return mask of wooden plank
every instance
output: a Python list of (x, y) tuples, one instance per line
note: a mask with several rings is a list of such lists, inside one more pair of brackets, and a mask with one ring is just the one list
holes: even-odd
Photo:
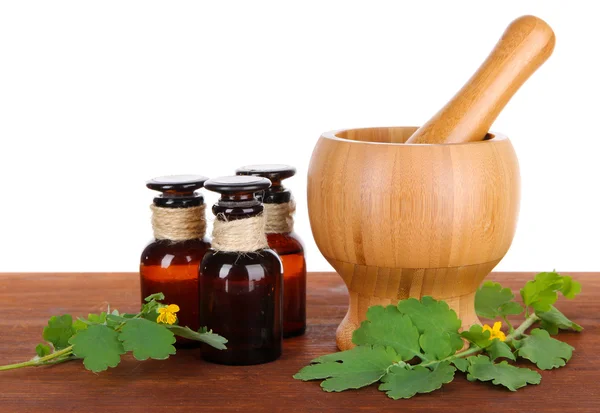
[[(169, 360), (140, 362), (128, 357), (116, 368), (96, 375), (85, 370), (79, 361), (50, 367), (24, 369), (0, 373), (0, 412), (78, 412), (123, 411), (132, 412), (245, 411), (322, 411), (337, 410), (375, 412), (402, 410), (460, 412), (471, 410), (512, 412), (563, 411), (600, 412), (600, 357), (597, 347), (600, 337), (600, 273), (570, 274), (583, 283), (583, 293), (573, 301), (561, 300), (558, 306), (565, 314), (586, 329), (583, 333), (562, 333), (561, 337), (577, 349), (566, 368), (543, 372), (542, 384), (511, 392), (485, 383), (470, 383), (459, 373), (456, 380), (435, 393), (397, 401), (389, 399), (374, 387), (341, 393), (324, 393), (317, 382), (302, 383), (291, 378), (293, 374), (315, 357), (335, 351), (335, 329), (345, 314), (348, 299), (346, 290), (340, 278), (332, 273), (313, 273), (309, 275), (308, 306), (308, 329), (306, 335), (284, 341), (284, 354), (280, 360), (266, 365), (239, 367), (214, 365), (200, 361), (197, 349), (178, 350), (178, 354)], [(36, 344), (41, 340), (41, 331), (49, 316), (65, 313), (78, 315), (101, 311), (109, 301), (112, 307), (131, 312), (138, 308), (138, 278), (136, 274), (79, 274), (0, 274), (0, 364), (7, 364), (32, 358)], [(532, 277), (531, 273), (495, 273), (489, 277), (515, 290)]]

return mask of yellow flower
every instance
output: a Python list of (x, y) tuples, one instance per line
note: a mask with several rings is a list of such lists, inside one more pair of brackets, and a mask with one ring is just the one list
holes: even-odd
[(157, 318), (156, 322), (159, 323), (173, 324), (177, 321), (177, 316), (174, 314), (180, 310), (179, 306), (175, 304), (170, 304), (170, 305), (158, 309), (159, 315)]
[(489, 331), (490, 333), (490, 338), (488, 339), (492, 340), (497, 337), (500, 341), (505, 341), (506, 337), (505, 333), (500, 330), (503, 323), (499, 322), (495, 322), (493, 328), (488, 325), (487, 324), (483, 326), (482, 331)]

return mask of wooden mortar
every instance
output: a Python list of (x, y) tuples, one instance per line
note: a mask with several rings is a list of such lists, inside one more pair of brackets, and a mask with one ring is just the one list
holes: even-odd
[(463, 329), (479, 321), (474, 311), (474, 294), (480, 284), (507, 252), (514, 235), (519, 207), (520, 185), (518, 161), (510, 141), (502, 135), (491, 133), (485, 141), (447, 145), (403, 145), (417, 127), (393, 127), (345, 130), (323, 133), (314, 150), (308, 172), (308, 208), (313, 236), (321, 252), (342, 278), (348, 287), (350, 299), (348, 312), (338, 328), (336, 339), (339, 348), (343, 351), (352, 347), (352, 333), (364, 319), (369, 306), (395, 304), (402, 299), (427, 295), (446, 300), (463, 321)]
[(314, 150), (308, 171), (308, 204), (311, 227), (317, 246), (348, 286), (350, 301), (348, 312), (337, 330), (336, 341), (341, 351), (352, 347), (352, 333), (364, 319), (369, 306), (395, 304), (403, 298), (429, 296), (447, 301), (463, 321), (463, 329), (479, 321), (474, 310), (475, 290), (506, 253), (513, 239), (519, 210), (520, 184), (518, 161), (510, 141), (500, 134), (487, 133), (492, 122), (521, 85), (550, 55), (554, 47), (554, 35), (548, 24), (533, 16), (524, 16), (511, 23), (490, 55), (465, 86), (429, 121), (421, 127), (366, 128), (323, 133)]

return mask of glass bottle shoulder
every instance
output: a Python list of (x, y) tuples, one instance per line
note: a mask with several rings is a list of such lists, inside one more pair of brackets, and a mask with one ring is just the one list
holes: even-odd
[(141, 255), (141, 265), (160, 265), (164, 267), (171, 265), (182, 265), (201, 260), (209, 249), (210, 245), (207, 239), (199, 239), (197, 240), (188, 240), (175, 242), (170, 240), (153, 240), (146, 246)]
[(281, 261), (277, 253), (270, 248), (266, 248), (255, 252), (245, 253), (216, 251), (210, 248), (204, 257), (200, 266), (200, 275), (213, 278), (238, 278), (258, 280), (265, 278), (282, 276), (282, 266)]
[(289, 233), (272, 233), (266, 234), (269, 247), (273, 249), (277, 253), (281, 255), (294, 254), (303, 254), (304, 250), (303, 244), (299, 236), (294, 232)]

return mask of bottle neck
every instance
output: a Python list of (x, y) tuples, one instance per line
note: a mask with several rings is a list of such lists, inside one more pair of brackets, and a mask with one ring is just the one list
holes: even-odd
[(162, 195), (158, 196), (153, 199), (153, 204), (158, 207), (163, 208), (187, 208), (203, 206), (204, 204), (204, 200), (203, 196), (199, 194), (194, 192), (188, 193), (163, 193)]
[(152, 226), (155, 239), (159, 240), (180, 241), (203, 239), (206, 231), (205, 207), (204, 203), (198, 206), (186, 207), (161, 207), (154, 204), (151, 205), (152, 215)]
[(291, 191), (280, 185), (276, 185), (278, 186), (273, 186), (259, 194), (257, 194), (257, 198), (265, 204), (281, 204), (290, 202), (292, 198)]
[(263, 212), (264, 208), (260, 201), (254, 199), (250, 201), (237, 201), (233, 202), (220, 200), (219, 202), (212, 207), (212, 213), (216, 216), (217, 220), (226, 221), (236, 220), (254, 217), (258, 216)]

